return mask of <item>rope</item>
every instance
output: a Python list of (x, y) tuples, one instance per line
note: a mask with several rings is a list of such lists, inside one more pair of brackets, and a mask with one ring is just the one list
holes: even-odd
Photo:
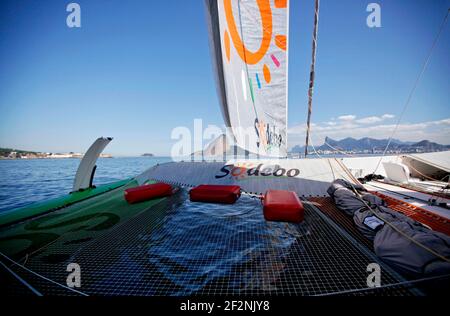
[(334, 150), (338, 152), (348, 156), (351, 157), (357, 157), (354, 155), (349, 154), (344, 151), (339, 150), (339, 149), (332, 146), (328, 143), (325, 140), (324, 144), (325, 144)]
[[(377, 214), (374, 211), (361, 196), (356, 189), (353, 184), (354, 183), (349, 182), (350, 185), (356, 196), (364, 203), (367, 208), (372, 214), (373, 215), (385, 223), (405, 238), (409, 240), (419, 247), (427, 251), (446, 262), (450, 263), (449, 259), (436, 252), (432, 249), (422, 244), (411, 237), (407, 235), (402, 231), (400, 230), (391, 223), (388, 221), (382, 218)], [(338, 172), (341, 176), (342, 178), (342, 173)]]
[[(55, 243), (59, 240), (65, 235), (69, 233), (70, 233), (70, 231), (66, 231), (68, 232), (63, 233), (53, 240), (44, 245), (37, 249), (29, 253), (28, 253), (23, 257), (19, 260), (25, 260), (24, 263), (25, 265), (27, 257), (30, 256), (51, 245)], [(58, 219), (60, 222), (67, 218), (73, 217), (74, 215), (85, 211), (85, 208), (80, 208), (80, 209), (74, 212), (69, 212), (68, 214), (62, 215), (62, 217)], [(91, 208), (95, 206), (103, 204), (107, 201), (115, 198), (115, 196), (109, 196), (107, 199), (103, 200), (100, 199), (99, 201), (90, 205)], [(114, 193), (115, 191), (119, 191), (123, 189), (123, 187), (122, 186), (109, 191), (107, 192), (110, 193)], [(100, 216), (101, 212), (95, 216), (86, 221), (89, 222), (93, 220), (98, 218)], [(79, 201), (82, 202), (84, 201)]]
[(436, 179), (428, 176), (420, 172), (420, 171), (413, 167), (411, 163), (407, 165), (409, 166), (408, 167), (412, 169), (419, 174), (425, 178), (429, 180), (436, 181), (442, 181), (447, 177), (449, 176), (447, 175), (440, 179)]
[(385, 285), (373, 288), (368, 288), (356, 289), (340, 291), (315, 295), (316, 296), (323, 296), (340, 295), (345, 294), (358, 293), (368, 291), (372, 291), (398, 286), (414, 284), (422, 282), (448, 278), (450, 277), (450, 273), (446, 275), (436, 276), (407, 281), (404, 281)]
[(0, 264), (9, 272), (23, 284), (27, 287), (35, 294), (38, 296), (43, 296), (42, 293), (41, 293), (33, 287), (18, 275), (6, 265), (2, 262), (0, 260)]
[(77, 293), (84, 296), (88, 296), (88, 294), (82, 292), (64, 285), (57, 282), (46, 277), (31, 270), (15, 261), (10, 258), (1, 252), (0, 251), (0, 255), (11, 262), (12, 263), (20, 267), (36, 276), (52, 283), (69, 290)]
[(383, 218), (377, 214), (375, 212), (360, 195), (354, 187), (352, 183), (350, 183), (353, 190), (357, 197), (361, 198), (360, 199), (365, 205), (372, 214), (385, 223), (393, 229), (398, 233), (415, 244), (416, 245), (423, 249), (427, 251), (444, 261), (448, 263), (450, 263), (449, 259), (436, 252), (432, 249), (415, 240), (415, 239), (407, 235), (402, 231), (396, 227), (391, 223)]
[(375, 169), (373, 172), (374, 175), (379, 167), (379, 166), (389, 147), (394, 136), (410, 102), (419, 82), (427, 67), (431, 58), (433, 51), (444, 28), (447, 21), (450, 10), (449, 8), (446, 14), (438, 32), (437, 36), (435, 38), (420, 72), (415, 81), (412, 89), (409, 94), (398, 119), (395, 127), (389, 138), (388, 142), (383, 152), (382, 156), (381, 156)]
[(319, 154), (318, 153), (315, 148), (314, 143), (313, 145), (312, 139), (308, 140), (310, 141), (312, 147), (315, 154), (318, 158), (322, 159), (323, 157)]

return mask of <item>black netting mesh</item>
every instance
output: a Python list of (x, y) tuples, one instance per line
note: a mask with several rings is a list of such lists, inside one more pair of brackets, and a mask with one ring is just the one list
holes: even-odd
[[(65, 285), (68, 273), (66, 269), (68, 263), (78, 263), (81, 268), (81, 292), (90, 295), (225, 295), (229, 294), (252, 295), (315, 295), (367, 288), (367, 264), (378, 261), (369, 248), (358, 242), (334, 224), (312, 205), (305, 204), (305, 221), (301, 224), (266, 222), (263, 217), (261, 201), (244, 195), (235, 205), (202, 204), (189, 202), (186, 190), (181, 190), (174, 196), (154, 203), (131, 207), (120, 201), (121, 192), (108, 193), (105, 202), (83, 207), (75, 205), (59, 211), (76, 216), (85, 220), (72, 220), (64, 231), (56, 224), (49, 226), (47, 233), (58, 228), (59, 236), (27, 256), (14, 257), (26, 268), (55, 282)], [(3, 259), (1, 260), (40, 293), (53, 295), (79, 295)], [(352, 293), (358, 295), (376, 294), (383, 295), (410, 295), (416, 293), (410, 287), (397, 287)], [(382, 263), (382, 285), (393, 284), (402, 280)], [(101, 213), (113, 213), (119, 219), (107, 225), (97, 216), (85, 216), (87, 211)], [(17, 282), (12, 279), (8, 290), (13, 294), (20, 293)], [(3, 230), (1, 236), (8, 235), (8, 230)], [(33, 227), (29, 222), (20, 225)], [(115, 199), (115, 203), (108, 202), (108, 198)], [(24, 286), (23, 293), (30, 292)]]

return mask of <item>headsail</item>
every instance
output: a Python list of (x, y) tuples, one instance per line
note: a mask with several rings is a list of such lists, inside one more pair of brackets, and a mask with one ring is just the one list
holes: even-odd
[(208, 14), (214, 66), (218, 88), (219, 98), (221, 103), (225, 124), (230, 127), (238, 146), (248, 151), (262, 155), (276, 157), (283, 157), (287, 155), (287, 80), (288, 58), (287, 48), (289, 7), (287, 0), (205, 0)]

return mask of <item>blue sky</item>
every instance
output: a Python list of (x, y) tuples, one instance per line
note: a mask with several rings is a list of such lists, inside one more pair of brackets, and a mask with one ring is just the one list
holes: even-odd
[[(66, 6), (70, 1), (16, 1), (0, 1), (0, 146), (42, 151), (84, 151), (97, 136), (111, 136), (115, 138), (107, 151), (117, 155), (133, 155), (149, 152), (167, 156), (174, 141), (170, 139), (172, 129), (178, 126), (193, 128), (193, 120), (201, 117), (205, 124), (223, 125), (212, 72), (203, 0), (130, 1), (100, 0), (80, 1), (82, 25), (79, 29), (66, 27)], [(326, 135), (337, 138), (348, 136), (385, 138), (390, 133), (450, 4), (449, 0), (401, 0), (377, 1), (381, 6), (381, 28), (368, 28), (366, 22), (368, 1), (340, 0), (322, 0), (320, 20), (313, 116), (313, 141), (320, 144)], [(403, 118), (396, 138), (415, 141), (427, 138), (442, 143), (450, 143), (450, 66), (450, 22), (446, 27), (408, 110)], [(291, 0), (289, 55), (289, 147), (304, 142), (304, 138), (313, 15), (313, 1)]]

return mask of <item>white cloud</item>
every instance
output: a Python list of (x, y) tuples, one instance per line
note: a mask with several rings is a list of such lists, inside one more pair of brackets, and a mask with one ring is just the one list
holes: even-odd
[(383, 119), (391, 119), (395, 117), (395, 115), (391, 114), (385, 114), (380, 117)]
[[(371, 116), (360, 118), (358, 118), (358, 120), (356, 115), (346, 114), (348, 115), (343, 115), (338, 117), (337, 120), (341, 122), (346, 122), (349, 124), (353, 122), (355, 123), (362, 124), (372, 124), (391, 119), (395, 117), (395, 115), (389, 114), (384, 114), (380, 116)], [(331, 119), (331, 121), (325, 123), (328, 125), (337, 125), (337, 123), (335, 119)]]
[(381, 117), (374, 116), (371, 116), (367, 117), (356, 120), (357, 123), (364, 124), (371, 124), (382, 121), (384, 119)]
[(450, 118), (446, 119), (444, 119), (436, 121), (431, 122), (432, 124), (437, 125), (450, 125)]
[(395, 117), (395, 115), (389, 114), (384, 114), (380, 116), (370, 116), (357, 119), (355, 122), (361, 124), (372, 124), (387, 120), (391, 119)]
[(345, 121), (351, 121), (355, 119), (357, 117), (354, 115), (341, 115), (343, 116), (339, 116), (338, 119), (338, 120)]

